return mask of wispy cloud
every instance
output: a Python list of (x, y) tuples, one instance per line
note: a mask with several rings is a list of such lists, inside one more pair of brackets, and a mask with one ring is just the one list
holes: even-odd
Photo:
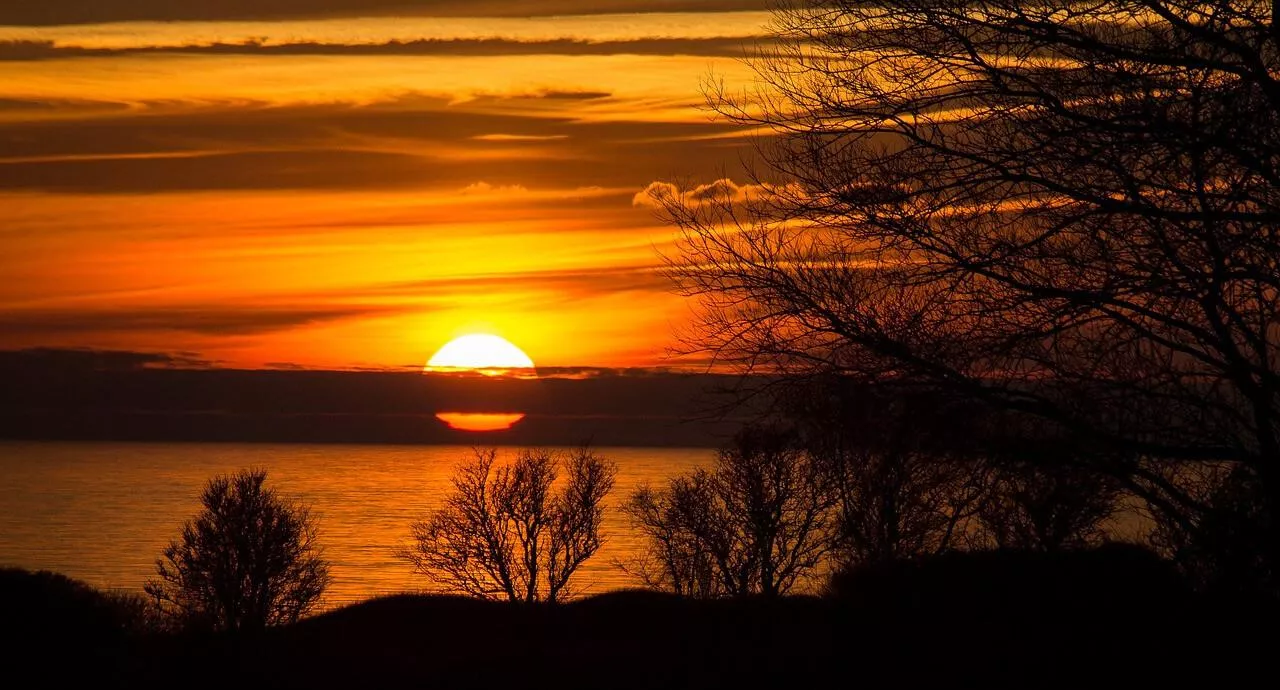
[(581, 56), (545, 55), (535, 59), (520, 55), (484, 57), (425, 56), (309, 56), (193, 55), (159, 54), (123, 56), (109, 59), (87, 58), (0, 63), (0, 98), (27, 103), (94, 102), (123, 106), (142, 114), (179, 108), (210, 107), (268, 108), (342, 104), (358, 106), (409, 102), (413, 99), (437, 99), (456, 105), (487, 99), (541, 99), (541, 103), (504, 103), (506, 111), (531, 115), (563, 116), (568, 104), (552, 102), (561, 94), (575, 94), (572, 116), (581, 121), (681, 121), (706, 123), (699, 83), (708, 70), (747, 77), (747, 67), (732, 59), (713, 60), (684, 56), (602, 55)]
[(397, 309), (385, 306), (364, 306), (344, 307), (332, 306), (264, 307), (249, 305), (234, 307), (206, 305), (181, 305), (136, 309), (73, 309), (0, 311), (0, 333), (21, 335), (111, 332), (143, 332), (147, 333), (188, 332), (212, 336), (261, 334), (324, 322), (387, 314)]
[(468, 293), (484, 289), (508, 291), (516, 293), (543, 292), (560, 294), (565, 300), (604, 294), (615, 294), (627, 292), (664, 292), (671, 289), (671, 284), (657, 265), (611, 267), (499, 273), (481, 273), (408, 282), (385, 284), (366, 287), (354, 292), (366, 298), (373, 296), (411, 296), (435, 300), (453, 294)]
[(635, 194), (631, 203), (637, 206), (660, 207), (671, 202), (680, 202), (698, 205), (717, 203), (745, 203), (768, 198), (776, 195), (780, 188), (771, 185), (748, 183), (739, 183), (727, 178), (721, 178), (712, 182), (685, 187), (663, 181), (652, 182), (643, 190)]
[(569, 138), (568, 134), (548, 134), (544, 135), (528, 134), (509, 134), (495, 133), (491, 134), (476, 135), (470, 138), (479, 141), (508, 142), (526, 142), (555, 141)]
[(29, 42), (51, 42), (54, 47), (96, 49), (177, 48), (223, 45), (255, 45), (265, 47), (304, 44), (355, 46), (418, 42), (459, 41), (502, 41), (520, 43), (566, 41), (589, 44), (645, 40), (744, 39), (762, 35), (769, 15), (755, 11), (716, 14), (714, 21), (692, 22), (687, 15), (659, 13), (510, 18), (433, 18), (377, 17), (281, 21), (134, 23), (83, 24), (41, 27), (0, 26), (0, 41)]
[(6, 147), (0, 154), (0, 189), (124, 194), (210, 190), (304, 189), (378, 189), (457, 190), (476, 180), (498, 187), (537, 189), (623, 189), (683, 167), (692, 174), (698, 162), (711, 163), (724, 147), (717, 139), (688, 140), (701, 132), (730, 131), (727, 125), (690, 122), (582, 122), (573, 118), (583, 107), (581, 100), (532, 98), (482, 99), (460, 106), (429, 99), (394, 101), (379, 106), (321, 105), (277, 107), (205, 106), (193, 109), (162, 104), (156, 111), (96, 116), (83, 120), (39, 118), (0, 124)]
[(71, 371), (133, 371), (150, 368), (206, 368), (215, 364), (193, 353), (114, 350), (86, 348), (31, 348), (19, 350), (0, 350), (0, 369), (44, 369), (61, 374)]

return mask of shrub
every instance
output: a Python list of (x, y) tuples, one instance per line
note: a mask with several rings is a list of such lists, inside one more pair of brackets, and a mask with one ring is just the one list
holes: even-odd
[(266, 486), (266, 471), (254, 469), (212, 479), (203, 490), (201, 514), (183, 526), (180, 538), (170, 543), (157, 562), (157, 578), (148, 581), (144, 588), (172, 621), (180, 627), (251, 632), (275, 625), (292, 623), (316, 607), (329, 580), (328, 567), (317, 544), (315, 524), (308, 507), (284, 498)]

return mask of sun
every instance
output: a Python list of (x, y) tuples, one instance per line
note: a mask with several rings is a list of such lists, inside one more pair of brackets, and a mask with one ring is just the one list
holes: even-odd
[(436, 414), (436, 418), (443, 422), (452, 430), (475, 432), (504, 431), (509, 429), (526, 417), (523, 413), (461, 413), (443, 412)]
[(429, 359), (426, 370), (433, 372), (472, 372), (490, 375), (501, 375), (532, 371), (535, 365), (528, 355), (515, 345), (500, 336), (488, 334), (471, 334), (459, 337), (447, 343)]

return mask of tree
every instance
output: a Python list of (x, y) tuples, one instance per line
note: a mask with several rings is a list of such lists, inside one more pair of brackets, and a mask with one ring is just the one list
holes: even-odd
[(1172, 560), (1192, 583), (1205, 590), (1230, 595), (1280, 591), (1280, 577), (1274, 568), (1280, 557), (1276, 552), (1280, 547), (1274, 540), (1275, 528), (1274, 519), (1260, 493), (1257, 480), (1246, 467), (1196, 467), (1195, 476), (1184, 479), (1184, 485), (1194, 487), (1206, 507), (1191, 524), (1184, 524), (1161, 512), (1153, 513), (1155, 528), (1148, 539), (1155, 549)]
[(831, 458), (836, 467), (832, 479), (839, 496), (838, 550), (844, 567), (883, 563), (944, 552), (962, 545), (969, 524), (990, 491), (983, 481), (987, 470), (982, 463), (947, 454), (923, 452), (906, 445), (878, 449), (849, 449)]
[(266, 470), (253, 469), (211, 479), (202, 493), (202, 512), (183, 526), (180, 538), (170, 543), (156, 563), (158, 577), (147, 582), (144, 588), (170, 619), (182, 627), (237, 631), (259, 631), (269, 626), (292, 623), (316, 607), (329, 581), (328, 565), (317, 542), (315, 524), (308, 507), (285, 498), (266, 486)]
[(1206, 508), (1193, 491), (1170, 480), (1180, 463), (1224, 462), (1249, 468), (1269, 506), (1280, 500), (1280, 71), (1280, 28), (1273, 3), (1262, 0), (1146, 0), (937, 2), (933, 0), (835, 1), (792, 4), (774, 13), (780, 47), (753, 60), (762, 85), (755, 95), (713, 90), (713, 105), (738, 122), (770, 128), (775, 136), (763, 139), (753, 194), (718, 195), (661, 188), (657, 198), (682, 230), (681, 253), (671, 260), (671, 272), (685, 293), (701, 298), (703, 316), (694, 347), (745, 367), (802, 375), (823, 371), (878, 385), (930, 386), (1036, 419), (1059, 433), (1100, 448), (1105, 470), (1160, 510), (1187, 524)]
[(650, 584), (691, 596), (781, 596), (813, 573), (831, 549), (833, 497), (819, 463), (799, 446), (793, 434), (768, 427), (749, 427), (739, 434), (730, 446), (719, 453), (713, 470), (699, 469), (690, 475), (673, 478), (663, 492), (643, 487), (633, 494), (626, 508), (634, 526), (649, 538), (648, 562), (632, 569)]
[[(473, 459), (459, 467), (452, 480), (454, 489), (444, 506), (413, 526), (414, 544), (398, 553), (420, 573), (432, 578), (447, 590), (482, 598), (524, 602), (560, 602), (572, 596), (571, 580), (579, 567), (596, 553), (602, 543), (603, 502), (613, 485), (616, 467), (586, 449), (580, 449), (564, 457), (548, 451), (524, 450), (510, 465), (496, 466), (497, 453), (493, 450), (477, 450)], [(556, 491), (557, 478), (562, 467), (568, 475)]]
[(780, 404), (802, 429), (805, 446), (818, 460), (837, 499), (836, 551), (841, 569), (878, 564), (944, 552), (962, 544), (970, 530), (970, 524), (989, 493), (989, 465), (976, 453), (974, 411), (924, 392), (885, 391), (828, 377), (789, 386), (780, 391)]
[(1120, 498), (1118, 484), (1109, 476), (1066, 462), (1048, 462), (1043, 458), (1004, 464), (995, 471), (990, 493), (977, 512), (979, 521), (997, 547), (1050, 552), (1095, 546), (1104, 541), (1104, 523), (1117, 512)]
[(687, 478), (678, 478), (671, 481), (666, 490), (655, 490), (647, 485), (640, 486), (622, 507), (633, 529), (643, 536), (644, 541), (640, 550), (628, 559), (617, 562), (617, 566), (650, 588), (666, 591), (689, 598), (710, 599), (721, 597), (726, 593), (722, 579), (717, 573), (715, 560), (697, 537), (694, 530), (687, 528), (684, 516), (692, 512), (689, 508), (691, 502), (708, 500), (703, 484), (696, 485)]

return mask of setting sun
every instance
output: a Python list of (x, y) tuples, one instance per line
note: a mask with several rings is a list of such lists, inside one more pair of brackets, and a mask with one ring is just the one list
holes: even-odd
[(485, 334), (472, 334), (459, 337), (444, 345), (428, 362), (426, 371), (470, 371), (490, 375), (506, 374), (515, 371), (534, 369), (534, 363), (521, 349), (505, 339), (495, 335)]
[(490, 431), (503, 431), (511, 428), (526, 416), (521, 413), (440, 413), (435, 416), (450, 428), (459, 431), (481, 432)]

